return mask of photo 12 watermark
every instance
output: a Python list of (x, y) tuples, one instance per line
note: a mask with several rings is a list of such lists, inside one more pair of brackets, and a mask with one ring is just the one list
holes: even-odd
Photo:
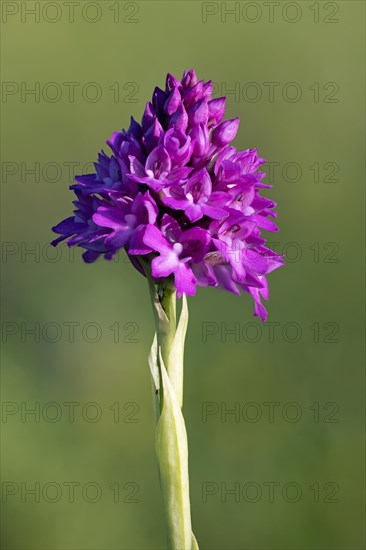
[(237, 424), (245, 422), (253, 424), (259, 423), (266, 423), (270, 424), (279, 423), (283, 423), (296, 424), (303, 421), (308, 421), (318, 424), (338, 424), (340, 421), (340, 407), (338, 403), (334, 402), (329, 402), (321, 403), (317, 401), (307, 405), (302, 404), (297, 401), (290, 401), (283, 402), (275, 400), (261, 402), (255, 401), (240, 402), (210, 401), (203, 402), (201, 406), (201, 419), (202, 423), (235, 423)]
[(318, 104), (338, 104), (340, 101), (340, 87), (338, 83), (334, 81), (321, 82), (317, 80), (306, 82), (300, 82), (289, 80), (284, 82), (278, 81), (252, 81), (242, 82), (238, 81), (229, 83), (224, 81), (218, 82), (213, 82), (213, 94), (228, 97), (236, 103), (244, 102), (249, 103), (267, 103), (272, 104), (281, 102), (291, 104), (302, 102)]
[(139, 103), (139, 92), (140, 88), (138, 83), (132, 81), (128, 81), (121, 83), (117, 81), (112, 83), (105, 84), (94, 81), (85, 82), (71, 81), (56, 82), (56, 81), (43, 82), (37, 81), (3, 81), (1, 84), (1, 103), (6, 104), (18, 103), (47, 104), (54, 104), (62, 102), (70, 104), (79, 103), (95, 104), (101, 101), (106, 101), (114, 103), (119, 103), (134, 104)]
[(306, 0), (298, 1), (247, 1), (243, 0), (241, 1), (207, 1), (201, 2), (201, 22), (205, 24), (215, 23), (230, 24), (263, 24), (286, 23), (290, 25), (298, 23), (331, 24), (336, 24), (340, 22), (341, 18), (340, 2), (324, 1), (310, 1)]
[(61, 502), (71, 504), (82, 502), (89, 504), (95, 504), (105, 500), (117, 504), (136, 504), (140, 502), (141, 496), (140, 485), (135, 481), (125, 481), (123, 482), (115, 481), (107, 485), (97, 481), (92, 481), (84, 482), (72, 480), (58, 481), (16, 481), (10, 480), (1, 482), (1, 502), (4, 504), (13, 504), (17, 502), (24, 504), (38, 504), (42, 503), (53, 504)]
[(86, 321), (67, 320), (63, 321), (36, 321), (32, 322), (26, 321), (3, 321), (1, 324), (1, 340), (3, 345), (16, 343), (25, 344), (31, 343), (36, 344), (54, 344), (58, 343), (67, 344), (74, 344), (80, 342), (91, 344), (96, 344), (104, 339), (110, 343), (121, 344), (138, 344), (140, 327), (135, 321), (120, 322), (116, 321), (111, 324), (102, 325), (101, 323), (94, 321)]
[(282, 502), (283, 503), (294, 504), (304, 501), (308, 503), (325, 504), (338, 504), (340, 501), (340, 487), (338, 483), (334, 481), (315, 481), (305, 484), (302, 482), (290, 480), (292, 481), (248, 481), (244, 482), (236, 481), (232, 482), (224, 481), (204, 481), (201, 485), (201, 502), (205, 504), (213, 501), (223, 504), (235, 504), (246, 503), (253, 504), (264, 502), (273, 504)]
[(306, 324), (292, 320), (287, 322), (273, 321), (268, 321), (264, 323), (253, 321), (243, 323), (238, 321), (228, 322), (203, 321), (201, 327), (201, 341), (205, 344), (215, 341), (224, 344), (239, 344), (244, 342), (252, 344), (263, 343), (273, 344), (277, 343), (296, 344), (305, 342), (316, 344), (339, 344), (341, 341), (340, 326), (338, 322), (332, 321), (321, 322), (318, 319), (311, 324)]
[(82, 1), (37, 1), (27, 0), (25, 1), (1, 1), (1, 20), (3, 24), (19, 23), (26, 24), (45, 24), (49, 25), (70, 23), (68, 24), (83, 23), (94, 25), (100, 23), (113, 24), (138, 24), (141, 20), (141, 2), (129, 1)]
[(15, 422), (26, 423), (33, 423), (37, 424), (42, 423), (54, 424), (58, 423), (77, 424), (83, 423), (94, 424), (104, 421), (111, 422), (115, 424), (135, 424), (140, 422), (140, 406), (134, 401), (122, 403), (117, 401), (110, 404), (101, 403), (93, 401), (86, 402), (72, 401), (51, 401), (47, 402), (33, 401), (3, 401), (1, 405), (1, 423), (11, 425)]

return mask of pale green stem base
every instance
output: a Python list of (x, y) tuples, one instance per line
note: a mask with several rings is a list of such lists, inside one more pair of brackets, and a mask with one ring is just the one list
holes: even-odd
[(168, 283), (157, 286), (152, 279), (148, 276), (149, 285), (155, 320), (156, 333), (149, 357), (149, 364), (153, 381), (154, 397), (157, 422), (157, 431), (156, 446), (160, 477), (167, 528), (168, 550), (198, 550), (198, 544), (192, 532), (190, 508), (188, 466), (188, 449), (187, 438), (184, 420), (181, 410), (183, 399), (183, 371), (184, 343), (188, 320), (188, 310), (185, 296), (183, 296), (182, 309), (178, 325), (176, 321), (176, 293), (174, 287)]

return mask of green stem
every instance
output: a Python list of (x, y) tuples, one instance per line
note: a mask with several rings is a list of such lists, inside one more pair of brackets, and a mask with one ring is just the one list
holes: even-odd
[(147, 273), (155, 321), (156, 333), (149, 359), (149, 363), (153, 378), (154, 396), (157, 406), (158, 413), (157, 436), (157, 454), (167, 531), (168, 546), (169, 550), (193, 550), (199, 548), (192, 532), (189, 493), (188, 462), (188, 448), (185, 424), (181, 410), (183, 397), (183, 366), (184, 342), (188, 319), (188, 313), (185, 296), (183, 299), (183, 304), (178, 326), (176, 322), (176, 292), (173, 285), (168, 280), (164, 284), (156, 285), (153, 279)]

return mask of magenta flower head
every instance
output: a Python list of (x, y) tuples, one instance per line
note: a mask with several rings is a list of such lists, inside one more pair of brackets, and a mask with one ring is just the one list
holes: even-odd
[(157, 281), (168, 278), (173, 279), (178, 296), (195, 294), (197, 286), (216, 286), (237, 294), (242, 290), (252, 295), (255, 305), (255, 314), (265, 321), (267, 313), (260, 299), (268, 297), (266, 275), (283, 264), (282, 257), (267, 248), (261, 230), (278, 231), (272, 218), (276, 217), (274, 202), (261, 196), (260, 190), (270, 186), (262, 183), (264, 174), (259, 168), (264, 162), (255, 148), (239, 152), (230, 144), (237, 134), (239, 118), (223, 121), (226, 98), (212, 99), (212, 82), (198, 81), (194, 70), (184, 72), (181, 82), (168, 73), (165, 90), (155, 88), (151, 102), (147, 103), (140, 125), (132, 117), (129, 129), (114, 133), (107, 143), (111, 150), (109, 157), (103, 151), (95, 164), (95, 173), (76, 177), (76, 183), (71, 186), (77, 197), (75, 214), (54, 227), (53, 231), (60, 235), (52, 244), (68, 239), (69, 246), (77, 245), (85, 250), (83, 257), (86, 262), (92, 262), (100, 256), (110, 259), (123, 247), (136, 268), (143, 273), (141, 258), (150, 266), (152, 278)]

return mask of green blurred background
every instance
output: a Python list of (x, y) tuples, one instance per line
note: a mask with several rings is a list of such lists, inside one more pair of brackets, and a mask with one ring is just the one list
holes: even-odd
[[(96, 156), (112, 132), (128, 126), (130, 114), (139, 119), (155, 85), (163, 86), (167, 71), (180, 76), (185, 68), (194, 67), (200, 78), (216, 82), (217, 96), (228, 90), (227, 117), (241, 116), (241, 124), (235, 143), (239, 150), (255, 146), (274, 167), (274, 187), (269, 193), (278, 203), (280, 232), (268, 238), (289, 257), (285, 267), (270, 276), (269, 325), (263, 326), (254, 318), (251, 299), (203, 288), (189, 301), (190, 321), (187, 339), (184, 410), (189, 436), (193, 527), (201, 548), (271, 550), (364, 549), (364, 320), (363, 316), (364, 122), (364, 5), (363, 1), (273, 3), (170, 1), (108, 2), (75, 2), (73, 19), (65, 2), (2, 2), (2, 267), (3, 271), (2, 442), (2, 549), (15, 549), (164, 549), (164, 528), (154, 448), (154, 426), (147, 356), (154, 332), (146, 282), (125, 260), (84, 265), (77, 249), (71, 258), (64, 245), (58, 254), (46, 244), (53, 238), (49, 227), (71, 214), (70, 170), (76, 173)], [(40, 86), (40, 96), (24, 95), (24, 90)], [(26, 9), (40, 9), (39, 16), (26, 13)], [(74, 101), (67, 93), (74, 86)], [(92, 102), (96, 90), (102, 97)]]

